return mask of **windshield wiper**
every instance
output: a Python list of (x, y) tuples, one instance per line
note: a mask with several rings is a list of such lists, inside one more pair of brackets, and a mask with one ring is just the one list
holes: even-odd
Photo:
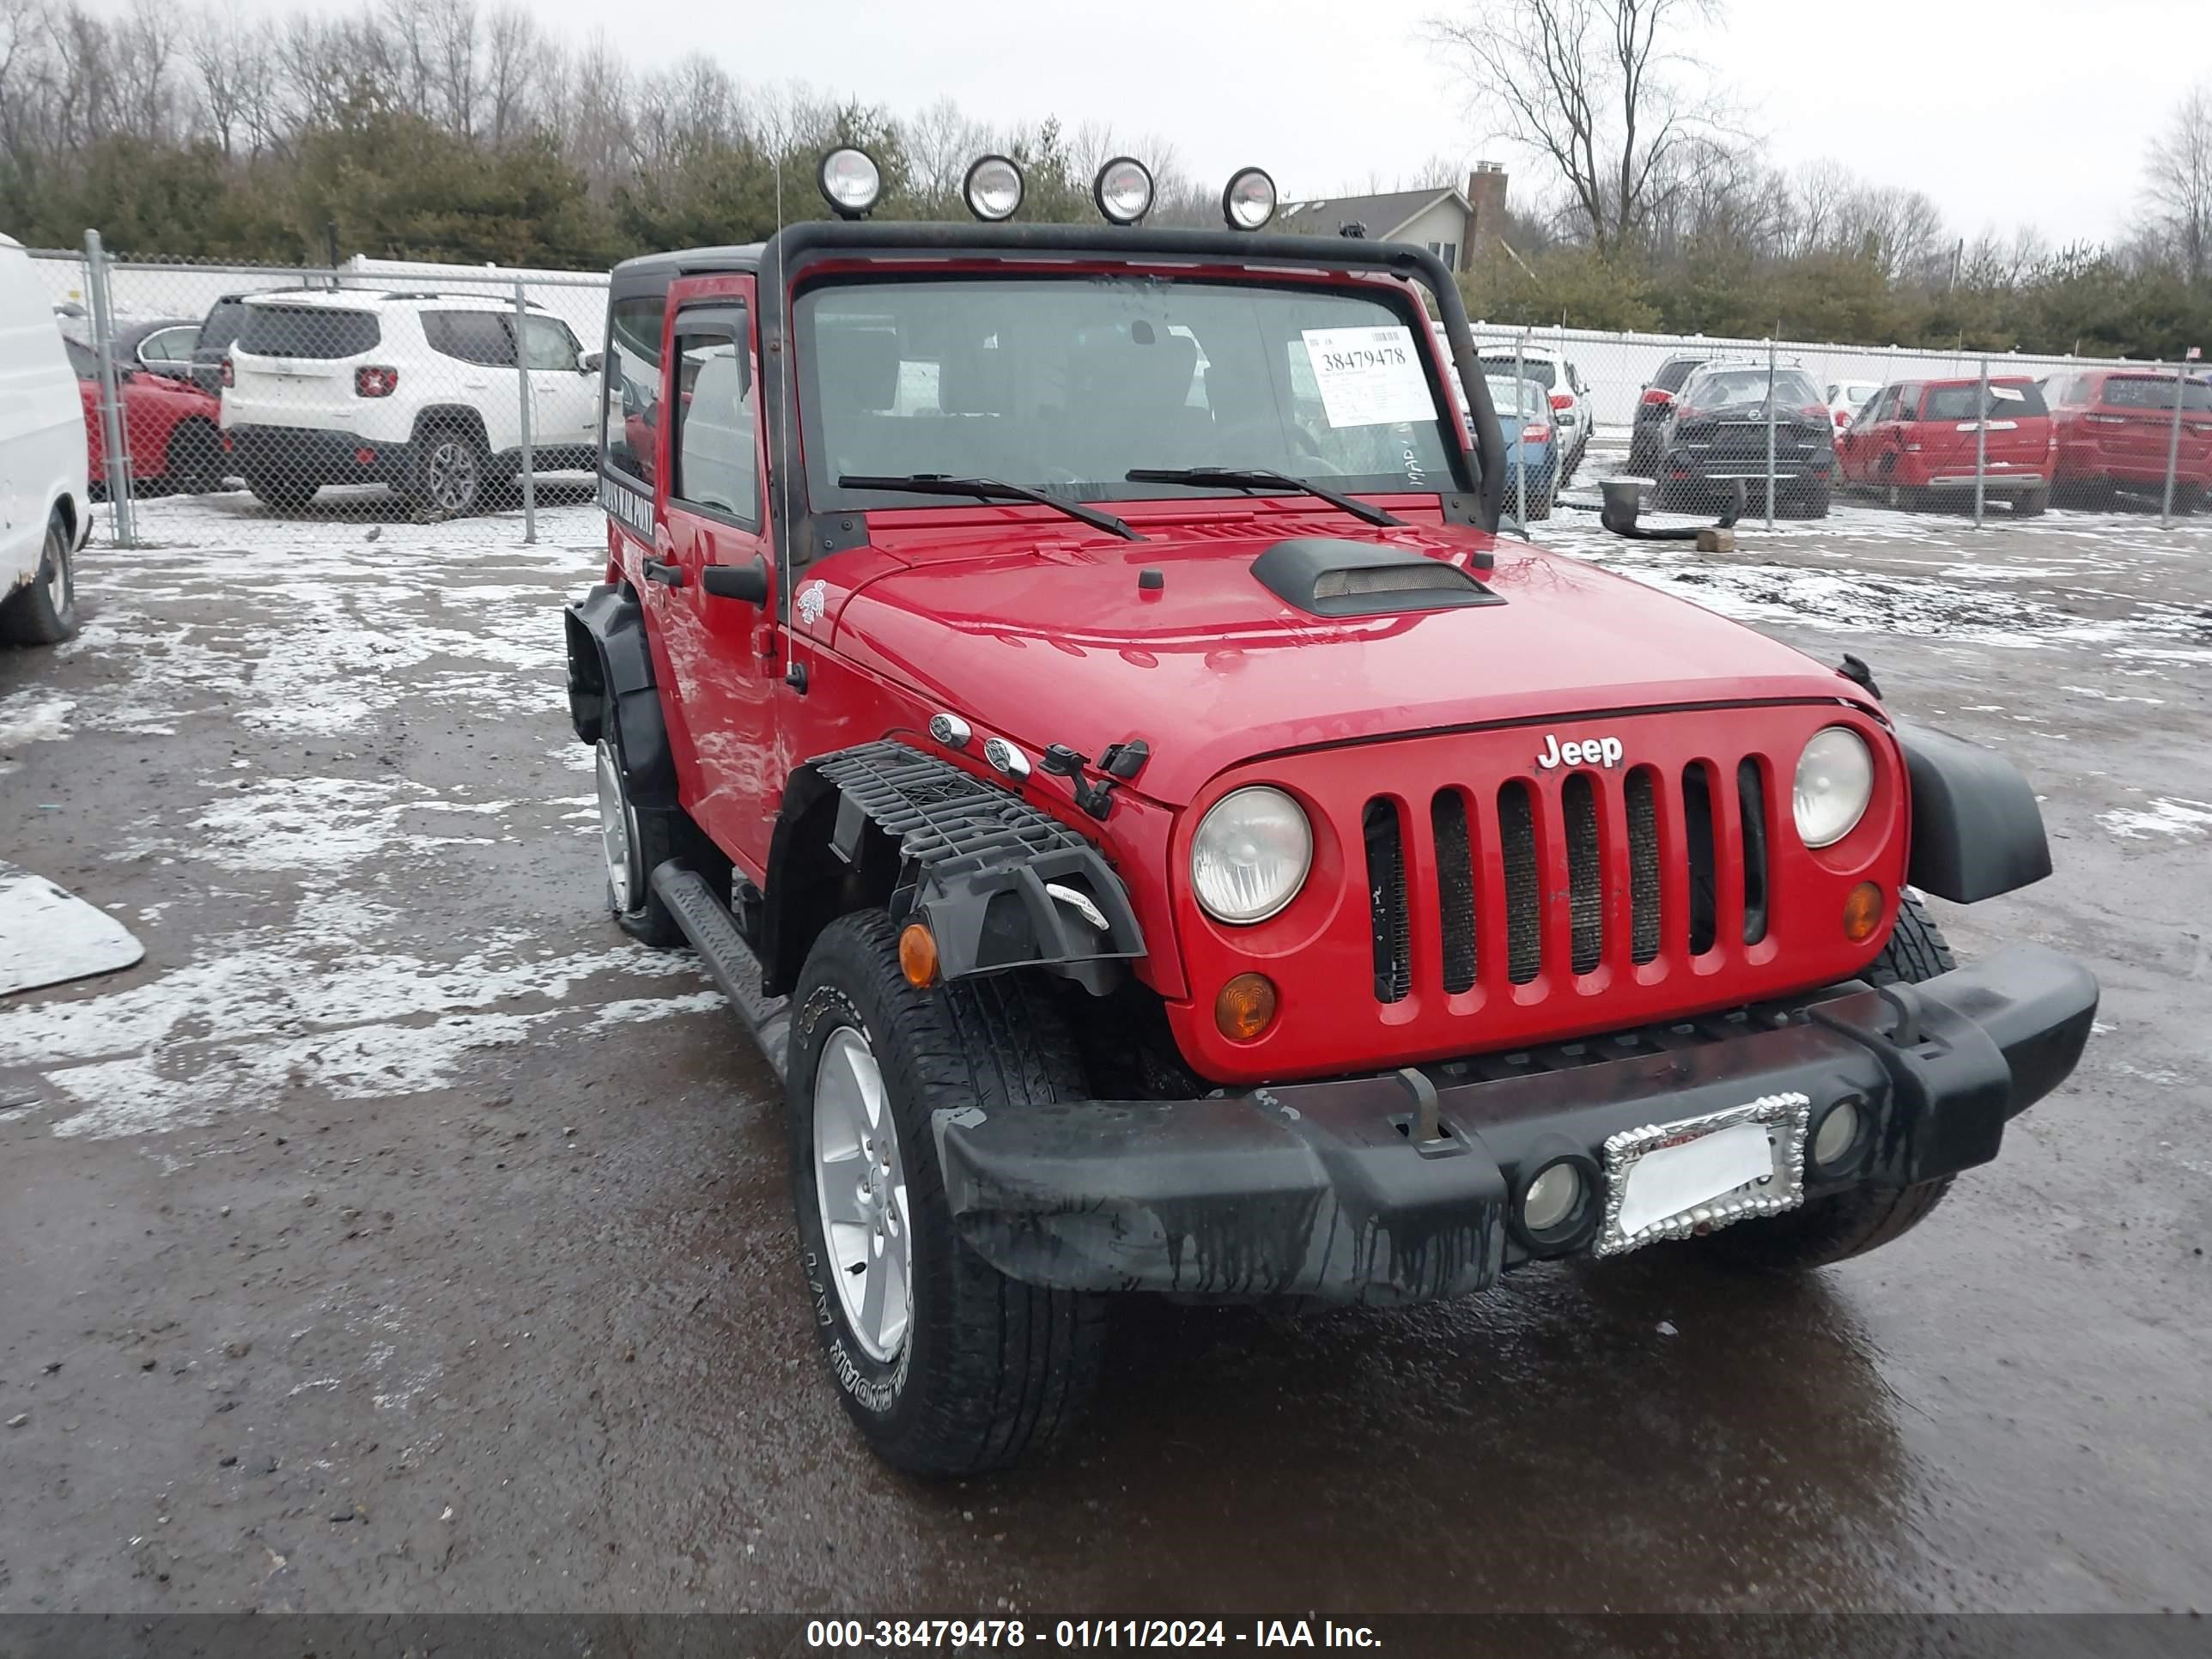
[(1374, 526), (1402, 526), (1407, 523), (1385, 510), (1301, 477), (1267, 469), (1203, 467), (1130, 469), (1124, 476), (1130, 482), (1221, 485), (1249, 490), (1279, 488), (1310, 494)]
[(981, 500), (1030, 502), (1051, 507), (1077, 520), (1130, 541), (1147, 540), (1121, 519), (1096, 509), (1060, 499), (1041, 490), (1000, 480), (981, 477), (957, 477), (933, 472), (906, 475), (841, 475), (838, 481), (840, 488), (965, 496)]

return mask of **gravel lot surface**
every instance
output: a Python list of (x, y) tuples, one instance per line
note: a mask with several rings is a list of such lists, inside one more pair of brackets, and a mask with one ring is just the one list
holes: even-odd
[(690, 958), (630, 945), (603, 917), (587, 757), (566, 732), (557, 607), (599, 564), (599, 515), (576, 490), (545, 508), (533, 549), (513, 515), (421, 527), (379, 506), (276, 526), (243, 496), (149, 505), (146, 550), (83, 556), (82, 638), (58, 652), (0, 654), (0, 853), (109, 908), (145, 939), (145, 962), (112, 978), (0, 1000), (0, 1612), (480, 1609), (1276, 1612), (1522, 1607), (2184, 1608), (2212, 1607), (2212, 521), (2059, 513), (2015, 526), (1842, 506), (1827, 523), (1747, 529), (1732, 556), (1622, 544), (1566, 511), (1537, 533), (1833, 659), (1866, 657), (1896, 710), (2005, 750), (2043, 794), (2058, 870), (2048, 884), (1943, 919), (1962, 954), (2035, 939), (2086, 957), (2106, 988), (2100, 1031), (2073, 1085), (2014, 1124), (2002, 1154), (1899, 1245), (1797, 1285), (1744, 1285), (1654, 1249), (1605, 1267), (1542, 1267), (1468, 1301), (1396, 1317), (1126, 1309), (1102, 1404), (1066, 1456), (994, 1482), (930, 1490), (886, 1474), (860, 1449), (820, 1372), (791, 1243), (781, 1115), (763, 1067)]

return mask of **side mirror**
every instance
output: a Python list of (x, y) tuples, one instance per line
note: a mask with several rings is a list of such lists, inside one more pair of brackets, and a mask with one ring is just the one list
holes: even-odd
[(765, 605), (769, 595), (769, 577), (765, 561), (757, 557), (749, 565), (706, 565), (701, 573), (701, 585), (708, 594), (719, 598), (740, 600), (757, 605)]
[(596, 351), (584, 354), (579, 361), (579, 373), (588, 374), (599, 373), (603, 362), (603, 354)]

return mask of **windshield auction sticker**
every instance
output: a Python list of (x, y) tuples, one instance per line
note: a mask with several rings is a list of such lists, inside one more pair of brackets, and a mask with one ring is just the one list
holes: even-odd
[(1330, 427), (1339, 428), (1434, 420), (1437, 411), (1411, 330), (1402, 325), (1304, 330), (1302, 334)]

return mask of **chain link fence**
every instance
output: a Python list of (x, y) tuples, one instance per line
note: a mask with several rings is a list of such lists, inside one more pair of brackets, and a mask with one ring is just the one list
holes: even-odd
[(599, 368), (609, 283), (606, 276), (358, 259), (332, 268), (291, 268), (107, 257), (96, 231), (81, 252), (35, 251), (83, 391), (94, 494), (105, 501), (104, 526), (118, 544), (268, 536), (296, 542), (301, 522), (514, 516), (520, 540), (537, 540), (540, 506), (588, 503), (603, 417)]
[[(1645, 478), (1647, 505), (1708, 515), (1727, 506), (1741, 483), (1748, 516), (1819, 518), (1837, 501), (1972, 518), (2034, 515), (2053, 503), (2157, 514), (2161, 523), (2203, 509), (2212, 497), (2212, 380), (2199, 361), (2169, 363), (1518, 327), (1477, 322), (1473, 328), (1508, 435), (1507, 511), (1538, 527), (1562, 494), (1591, 507), (1605, 477)], [(1517, 429), (1506, 386), (1525, 380)]]
[[(273, 267), (107, 256), (92, 232), (83, 250), (34, 252), (82, 383), (95, 492), (106, 498), (106, 527), (117, 542), (296, 538), (301, 522), (512, 515), (521, 540), (536, 540), (540, 507), (590, 502), (597, 447), (606, 412), (598, 369), (607, 306), (607, 276), (357, 258), (328, 268)], [(1561, 497), (1591, 505), (1603, 477), (1640, 477), (1651, 507), (1708, 514), (1726, 507), (1741, 484), (1750, 516), (1819, 518), (1838, 500), (1984, 519), (2079, 504), (2178, 517), (2212, 500), (2212, 382), (2201, 366), (1477, 325), (1474, 327), (1508, 438), (1507, 510), (1538, 534)]]

